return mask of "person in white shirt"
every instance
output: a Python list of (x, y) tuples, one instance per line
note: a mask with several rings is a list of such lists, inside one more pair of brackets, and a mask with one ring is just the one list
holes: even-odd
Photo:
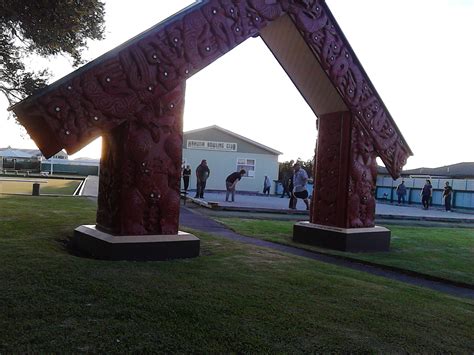
[(298, 198), (303, 199), (307, 210), (309, 210), (308, 192), (306, 188), (306, 185), (308, 181), (308, 176), (307, 172), (303, 169), (299, 163), (295, 163), (294, 166), (293, 187), (293, 191), (294, 199), (293, 206), (289, 207), (292, 209), (296, 209), (297, 200)]

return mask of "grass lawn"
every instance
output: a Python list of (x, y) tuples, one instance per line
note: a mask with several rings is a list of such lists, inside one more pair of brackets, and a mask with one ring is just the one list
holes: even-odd
[(474, 349), (474, 301), (456, 298), (432, 291), (322, 263), (195, 232), (201, 239), (201, 256), (194, 259), (159, 262), (110, 262), (76, 257), (66, 251), (63, 244), (77, 225), (95, 222), (95, 203), (81, 198), (2, 196), (0, 202), (0, 353), (91, 352), (112, 353), (147, 352), (249, 353), (264, 352), (277, 353), (340, 352), (432, 352), (471, 353)]
[(474, 229), (468, 228), (413, 227), (391, 225), (387, 227), (392, 231), (391, 250), (387, 253), (347, 253), (323, 249), (294, 242), (292, 238), (293, 222), (289, 221), (262, 220), (235, 218), (218, 218), (216, 219), (238, 233), (249, 236), (270, 241), (338, 255), (343, 255), (358, 259), (401, 268), (474, 285)]
[[(58, 179), (36, 178), (25, 178), (20, 177), (16, 178), (8, 178), (8, 182), (6, 178), (0, 181), (0, 193), (11, 194), (27, 194), (31, 195), (33, 182), (36, 181), (40, 183), (40, 194), (72, 195), (79, 185), (81, 181), (77, 180)], [(25, 179), (25, 182), (20, 181)]]

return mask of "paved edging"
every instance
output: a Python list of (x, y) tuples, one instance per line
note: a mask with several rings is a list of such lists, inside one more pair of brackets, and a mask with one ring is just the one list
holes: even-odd
[[(200, 206), (217, 211), (249, 212), (252, 213), (265, 213), (293, 215), (307, 215), (310, 213), (306, 210), (275, 209), (258, 207), (228, 206), (222, 206), (218, 204), (218, 202), (209, 201), (187, 196), (188, 200)], [(376, 214), (375, 218), (379, 219), (396, 220), (428, 221), (429, 222), (456, 223), (474, 224), (474, 220), (465, 218), (447, 218), (441, 217), (419, 216), (413, 216), (390, 214)]]
[(218, 204), (218, 202), (208, 201), (203, 200), (196, 198), (187, 196), (187, 198), (199, 206), (214, 210), (223, 211), (247, 212), (258, 213), (266, 213), (283, 214), (308, 215), (310, 211), (304, 210), (277, 209), (257, 207), (245, 207), (223, 206)]
[(434, 222), (453, 223), (467, 223), (474, 224), (474, 220), (470, 219), (456, 218), (450, 218), (422, 216), (416, 216), (396, 215), (386, 214), (380, 215), (382, 214), (376, 214), (375, 217), (380, 219), (401, 220), (428, 221)]

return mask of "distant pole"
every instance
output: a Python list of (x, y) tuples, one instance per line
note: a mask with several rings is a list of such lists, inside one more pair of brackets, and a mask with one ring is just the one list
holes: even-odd
[(53, 175), (53, 162), (51, 158), (50, 161), (50, 174)]

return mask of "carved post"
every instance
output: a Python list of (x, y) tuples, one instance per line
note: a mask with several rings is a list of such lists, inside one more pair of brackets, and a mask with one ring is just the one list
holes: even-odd
[(352, 118), (350, 112), (337, 112), (332, 114), (321, 115), (318, 120), (318, 132), (316, 160), (315, 179), (311, 209), (311, 223), (346, 228), (346, 218), (348, 205), (347, 200), (347, 193), (349, 169), (349, 164), (350, 142)]
[(100, 258), (117, 259), (161, 260), (199, 256), (199, 239), (188, 233), (179, 232), (180, 177), (182, 149), (182, 120), (184, 105), (185, 84), (183, 83), (167, 94), (157, 99), (151, 105), (143, 106), (141, 111), (133, 118), (104, 133), (98, 201), (97, 222), (96, 226), (80, 226), (75, 231), (73, 241), (77, 249)]
[(184, 82), (169, 95), (163, 97), (156, 101), (154, 110), (148, 109), (141, 113), (138, 119), (127, 122), (106, 133), (103, 137), (103, 144), (98, 202), (97, 225), (99, 229), (115, 235), (177, 234), (179, 221), (179, 206), (180, 194), (179, 190), (182, 148), (182, 120), (185, 90)]
[(294, 239), (302, 242), (335, 249), (351, 251), (388, 250), (390, 239), (390, 231), (384, 228), (374, 226), (375, 208), (375, 193), (377, 167), (376, 162), (377, 155), (370, 137), (364, 130), (358, 120), (348, 111), (320, 115), (318, 122), (318, 136), (316, 154), (316, 167), (315, 182), (310, 217), (310, 223), (297, 223), (294, 228)]
[(323, 115), (319, 119), (319, 129), (316, 162), (316, 177), (313, 198), (311, 223), (347, 228), (374, 227), (375, 203), (374, 195), (376, 180), (376, 153), (369, 138), (357, 120), (353, 118), (350, 112), (339, 112)]

